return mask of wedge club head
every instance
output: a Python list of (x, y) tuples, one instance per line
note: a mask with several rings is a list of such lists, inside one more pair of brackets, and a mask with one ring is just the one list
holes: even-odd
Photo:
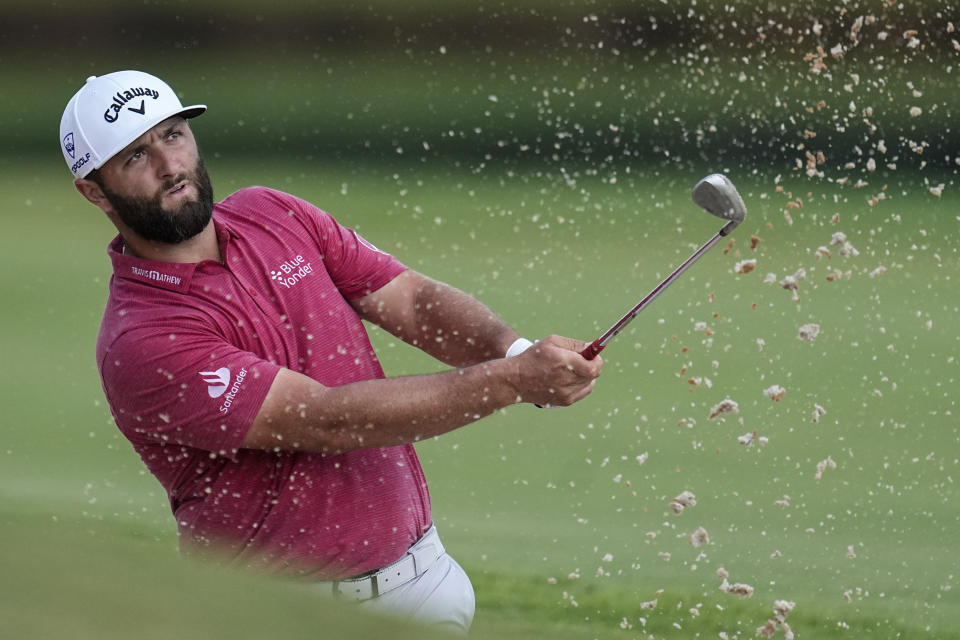
[(692, 189), (692, 198), (697, 205), (709, 213), (728, 221), (720, 232), (723, 237), (731, 232), (745, 219), (746, 213), (745, 203), (736, 188), (724, 174), (712, 174), (700, 180)]

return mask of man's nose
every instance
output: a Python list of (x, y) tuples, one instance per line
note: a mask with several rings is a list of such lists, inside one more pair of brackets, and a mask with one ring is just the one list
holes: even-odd
[(169, 178), (177, 175), (182, 172), (182, 161), (178, 155), (168, 150), (160, 149), (155, 156), (156, 168), (159, 178)]

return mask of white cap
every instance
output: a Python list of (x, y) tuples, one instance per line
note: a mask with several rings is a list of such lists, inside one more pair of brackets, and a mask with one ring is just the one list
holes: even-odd
[(206, 105), (195, 105), (184, 107), (171, 87), (157, 77), (140, 71), (127, 70), (87, 78), (86, 84), (69, 100), (61, 120), (60, 129), (61, 149), (67, 164), (75, 178), (85, 178), (93, 169), (99, 169), (111, 158), (150, 129), (166, 119), (178, 115), (189, 119), (206, 111)]

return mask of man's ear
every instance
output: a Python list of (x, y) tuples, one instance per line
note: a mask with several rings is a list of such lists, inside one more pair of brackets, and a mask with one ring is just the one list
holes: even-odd
[(92, 180), (81, 178), (75, 180), (74, 184), (79, 193), (84, 196), (87, 200), (107, 213), (112, 212), (112, 207), (102, 189), (97, 183)]

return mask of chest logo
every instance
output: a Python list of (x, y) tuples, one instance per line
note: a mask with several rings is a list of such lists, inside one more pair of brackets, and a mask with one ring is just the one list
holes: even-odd
[(282, 286), (287, 289), (291, 288), (313, 273), (312, 263), (308, 263), (302, 254), (281, 263), (277, 269), (271, 271), (271, 279), (276, 281)]

